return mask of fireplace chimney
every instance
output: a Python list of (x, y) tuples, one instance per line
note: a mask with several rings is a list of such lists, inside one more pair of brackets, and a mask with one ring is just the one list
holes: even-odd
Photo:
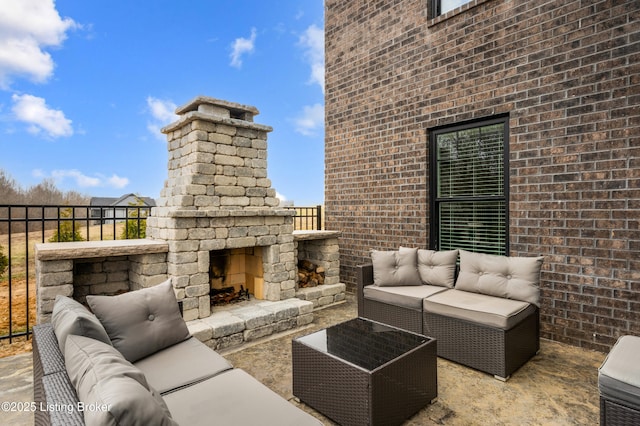
[(254, 107), (233, 103), (209, 97), (200, 96), (175, 111), (182, 118), (161, 130), (167, 135), (169, 144), (169, 176), (157, 205), (174, 209), (249, 208), (278, 206), (279, 202), (267, 176), (267, 133), (273, 131), (271, 127), (254, 123), (252, 118), (260, 112)]

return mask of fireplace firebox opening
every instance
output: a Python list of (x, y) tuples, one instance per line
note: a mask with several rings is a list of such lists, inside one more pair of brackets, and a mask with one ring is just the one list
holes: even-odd
[(210, 281), (212, 304), (223, 304), (247, 299), (252, 296), (258, 299), (264, 299), (263, 253), (263, 247), (251, 247), (210, 251), (210, 257), (209, 280)]

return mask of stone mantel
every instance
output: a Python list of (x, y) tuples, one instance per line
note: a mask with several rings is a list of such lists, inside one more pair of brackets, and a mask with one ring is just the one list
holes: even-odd
[(293, 209), (275, 208), (252, 208), (250, 207), (242, 209), (210, 208), (201, 209), (187, 208), (159, 207), (154, 207), (154, 213), (162, 215), (171, 218), (212, 218), (235, 217), (261, 217), (270, 216), (274, 217), (278, 216), (282, 217), (295, 216), (295, 212)]
[(341, 235), (341, 231), (314, 230), (293, 230), (294, 241), (322, 240), (324, 239), (339, 238)]
[(112, 240), (71, 242), (41, 243), (35, 245), (36, 259), (42, 261), (50, 261), (72, 259), (81, 259), (102, 257), (138, 255), (160, 253), (164, 253), (168, 252), (168, 243), (163, 241), (150, 240), (144, 239), (132, 239), (130, 240)]

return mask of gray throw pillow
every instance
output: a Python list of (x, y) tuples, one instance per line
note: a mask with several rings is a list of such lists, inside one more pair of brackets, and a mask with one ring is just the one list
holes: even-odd
[(373, 250), (371, 253), (373, 268), (374, 285), (381, 286), (405, 286), (422, 285), (419, 273), (417, 267), (417, 255), (418, 249), (400, 247), (398, 251), (381, 251)]
[(455, 274), (458, 255), (458, 250), (442, 251), (424, 250), (420, 249), (417, 254), (418, 258), (418, 269), (421, 280), (425, 284), (453, 288), (455, 283)]
[(178, 343), (190, 337), (187, 327), (179, 311), (171, 281), (168, 280), (155, 286), (114, 296), (87, 296), (87, 302), (104, 327), (114, 347), (119, 350), (128, 361), (134, 362), (174, 344)]
[(83, 413), (86, 426), (95, 425), (176, 425), (163, 399), (153, 388), (149, 386), (143, 373), (129, 362), (113, 347), (96, 340), (80, 336), (72, 335), (67, 338), (65, 349), (66, 354), (65, 361), (67, 372), (74, 387), (79, 400), (86, 408)]
[(528, 302), (540, 307), (540, 294), (539, 285), (540, 273), (544, 257), (512, 257), (469, 252), (464, 250), (460, 250), (460, 271), (455, 285), (456, 289)]
[(75, 300), (62, 295), (58, 295), (54, 303), (51, 322), (61, 351), (64, 356), (66, 340), (69, 335), (77, 335), (84, 336), (98, 340), (111, 345), (111, 342), (107, 333), (97, 317), (93, 314), (84, 306)]

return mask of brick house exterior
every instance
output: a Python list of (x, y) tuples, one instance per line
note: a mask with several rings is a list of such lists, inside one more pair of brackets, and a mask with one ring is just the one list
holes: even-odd
[(326, 228), (341, 231), (341, 280), (354, 290), (356, 265), (369, 261), (369, 250), (430, 246), (430, 166), (429, 133), (434, 129), (478, 119), (508, 116), (508, 254), (515, 256), (545, 255), (542, 277), (541, 337), (606, 352), (621, 334), (640, 334), (640, 1), (475, 0), (433, 19), (430, 0), (325, 0), (326, 109), (325, 184)]

